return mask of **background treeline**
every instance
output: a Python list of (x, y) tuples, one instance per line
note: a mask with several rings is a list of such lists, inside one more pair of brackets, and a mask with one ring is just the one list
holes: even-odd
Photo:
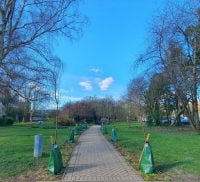
[(6, 1), (0, 1), (0, 84), (0, 121), (0, 125), (6, 122), (5, 115), (11, 117), (15, 120), (24, 121), (32, 121), (32, 116), (36, 110), (44, 109), (48, 105), (52, 104), (52, 102), (57, 102), (59, 82), (59, 78), (62, 68), (62, 62), (54, 53), (54, 46), (51, 42), (56, 42), (58, 37), (64, 37), (69, 40), (76, 39), (82, 34), (82, 29), (86, 22), (86, 18), (81, 15), (79, 11), (80, 0), (59, 0), (55, 1), (49, 0), (41, 0), (37, 1), (33, 0), (26, 1), (16, 0), (8, 0)]
[(169, 120), (173, 117), (173, 123), (179, 125), (180, 123), (180, 116), (183, 115), (187, 116), (191, 126), (195, 130), (200, 130), (199, 109), (200, 70), (200, 0), (191, 0), (193, 1), (174, 2), (170, 3), (153, 19), (150, 31), (149, 45), (145, 52), (138, 57), (137, 64), (140, 67), (146, 68), (145, 72), (131, 81), (128, 88), (127, 100), (136, 107), (138, 117), (141, 118), (146, 117), (149, 123), (153, 122), (157, 125), (160, 125), (163, 117), (167, 117)]
[(142, 122), (146, 122), (150, 125), (161, 125), (164, 123), (168, 123), (168, 125), (181, 125), (181, 118), (186, 117), (193, 129), (199, 131), (200, 129), (199, 111), (200, 107), (199, 102), (200, 76), (200, 0), (186, 0), (184, 1), (169, 1), (163, 9), (153, 18), (150, 29), (149, 41), (149, 45), (145, 51), (139, 55), (137, 60), (135, 62), (134, 68), (140, 70), (146, 70), (136, 76), (131, 80), (127, 87), (127, 92), (120, 101), (115, 101), (110, 98), (101, 99), (93, 98), (88, 98), (76, 103), (66, 104), (61, 112), (61, 115), (66, 115), (73, 118), (77, 122), (84, 119), (88, 121), (92, 120), (96, 122), (100, 121), (103, 118), (114, 121), (121, 120), (127, 121), (131, 118)]
[[(59, 113), (59, 124), (63, 124), (85, 122), (93, 122), (99, 124), (102, 122), (108, 122), (121, 121), (134, 120), (136, 119), (135, 115), (128, 113), (128, 107), (127, 102), (123, 101), (115, 101), (112, 97), (102, 98), (92, 97), (88, 97), (80, 101), (73, 103), (68, 103), (63, 106), (61, 111)], [(126, 117), (130, 114), (129, 118)]]

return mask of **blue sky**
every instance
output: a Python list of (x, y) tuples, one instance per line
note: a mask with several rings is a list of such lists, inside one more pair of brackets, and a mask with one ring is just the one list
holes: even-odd
[(145, 49), (149, 26), (152, 18), (156, 11), (166, 0), (104, 0), (86, 0), (81, 5), (80, 10), (82, 14), (86, 15), (89, 19), (90, 23), (84, 30), (84, 35), (79, 40), (71, 42), (64, 38), (55, 43), (55, 54), (60, 57), (64, 64), (64, 68), (61, 80), (61, 87), (62, 103), (69, 101), (75, 101), (88, 96), (93, 96), (95, 95), (99, 97), (111, 96), (118, 100), (125, 92), (128, 82), (137, 74), (131, 66), (132, 66), (138, 54)]

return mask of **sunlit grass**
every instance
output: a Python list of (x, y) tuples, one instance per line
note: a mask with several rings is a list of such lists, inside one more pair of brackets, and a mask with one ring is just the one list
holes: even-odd
[[(54, 135), (55, 131), (54, 129), (54, 124), (50, 122), (51, 123), (46, 123), (42, 126), (38, 126), (38, 123), (22, 123), (7, 127), (0, 127), (0, 179), (9, 177), (19, 175), (29, 170), (36, 170), (40, 168), (47, 168), (48, 161), (49, 157), (51, 144), (50, 141), (50, 136)], [(38, 159), (33, 157), (34, 145), (34, 135), (43, 133), (43, 156)], [(58, 140), (57, 142), (59, 146), (62, 146), (65, 142), (67, 138), (71, 128), (64, 128), (58, 130)], [(65, 152), (65, 155), (69, 154)], [(48, 127), (51, 128), (53, 129), (48, 129)], [(62, 156), (65, 158), (67, 156)], [(68, 151), (71, 152), (71, 150)]]
[[(147, 128), (147, 130), (151, 135), (150, 139), (150, 143), (152, 147), (155, 161), (156, 169), (156, 173), (172, 173), (177, 170), (184, 171), (193, 175), (200, 176), (200, 135), (188, 129), (183, 128), (183, 131), (179, 128), (175, 127), (153, 127), (151, 128)], [(144, 141), (144, 135), (143, 131), (138, 123), (131, 124), (131, 128), (125, 123), (118, 123), (114, 124), (108, 125), (109, 137), (110, 138), (112, 128), (115, 127), (117, 133), (120, 140), (116, 143), (116, 147), (123, 153), (128, 160), (130, 160), (134, 167), (137, 168), (140, 155), (143, 147)]]

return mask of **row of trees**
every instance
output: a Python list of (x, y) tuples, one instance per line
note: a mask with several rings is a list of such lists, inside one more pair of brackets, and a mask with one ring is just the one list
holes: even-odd
[[(135, 119), (135, 116), (130, 114), (128, 111), (128, 106), (126, 102), (122, 101), (115, 101), (112, 97), (102, 98), (93, 97), (89, 97), (75, 103), (68, 103), (63, 106), (62, 111), (60, 111), (59, 116), (60, 118), (67, 117), (72, 118), (74, 119), (76, 123), (83, 121), (99, 123), (103, 122), (122, 121), (127, 120), (127, 121)], [(129, 115), (129, 118), (126, 117)]]
[(51, 100), (55, 100), (58, 106), (58, 87), (59, 73), (62, 67), (61, 60), (53, 54), (53, 50), (52, 41), (58, 36), (64, 36), (70, 39), (78, 38), (82, 31), (83, 23), (85, 23), (85, 18), (80, 15), (78, 11), (79, 0), (58, 0), (54, 1), (50, 0), (0, 0), (0, 92), (0, 101), (8, 108), (12, 106), (13, 110), (19, 105), (23, 105), (23, 121), (28, 112), (31, 119), (35, 108), (41, 107), (41, 103), (47, 102)]
[(185, 114), (189, 119), (191, 125), (194, 130), (200, 130), (198, 101), (200, 84), (200, 0), (192, 0), (188, 1), (168, 3), (164, 10), (157, 16), (154, 18), (150, 36), (151, 38), (150, 44), (148, 48), (144, 53), (140, 55), (137, 61), (140, 65), (144, 65), (149, 68), (143, 75), (132, 80), (129, 84), (127, 98), (134, 106), (136, 108), (138, 117), (146, 117), (150, 120), (153, 119), (159, 125), (163, 116), (170, 118), (175, 116), (175, 121), (178, 125), (180, 122), (180, 115)]

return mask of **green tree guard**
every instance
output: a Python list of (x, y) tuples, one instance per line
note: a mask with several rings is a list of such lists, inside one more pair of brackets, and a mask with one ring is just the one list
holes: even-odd
[(74, 135), (79, 135), (78, 127), (77, 123), (74, 129)]
[(101, 130), (102, 133), (104, 133), (104, 130), (105, 126), (103, 122), (101, 125), (100, 131)]
[(107, 128), (106, 125), (103, 125), (103, 132), (104, 134), (108, 134)]
[(108, 134), (108, 131), (106, 125), (105, 128), (105, 134)]
[(139, 164), (139, 168), (142, 172), (146, 174), (150, 174), (154, 172), (154, 164), (153, 153), (151, 147), (149, 143), (149, 135), (148, 135), (145, 141), (144, 147), (141, 155)]
[(101, 132), (103, 132), (103, 123), (100, 128)]
[(80, 135), (81, 133), (81, 128), (79, 124), (76, 124), (76, 131), (77, 135)]
[(48, 167), (48, 171), (53, 174), (55, 175), (61, 172), (61, 171), (63, 167), (63, 161), (61, 153), (59, 148), (56, 144), (52, 144), (51, 148), (50, 159), (49, 157)]
[(74, 141), (75, 128), (74, 130), (73, 128), (70, 134), (68, 139), (68, 143), (73, 143)]
[(74, 135), (78, 135), (78, 132), (76, 126), (74, 129)]
[(84, 129), (83, 125), (81, 123), (80, 128), (81, 133)]
[(87, 129), (87, 124), (85, 122), (83, 125), (84, 129)]
[(116, 142), (118, 139), (118, 137), (116, 133), (116, 131), (113, 127), (112, 131), (111, 138), (113, 142)]

